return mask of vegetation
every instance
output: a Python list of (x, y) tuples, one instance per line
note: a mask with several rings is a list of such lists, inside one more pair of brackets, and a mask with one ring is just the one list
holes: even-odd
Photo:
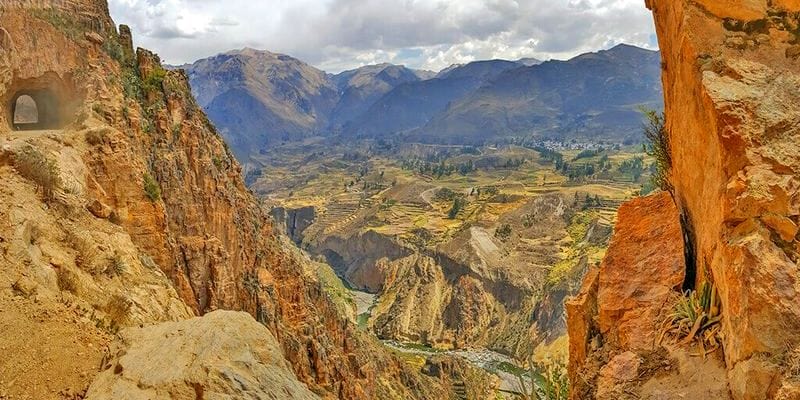
[(600, 154), (600, 150), (597, 150), (587, 149), (582, 151), (573, 158), (573, 161), (575, 161), (586, 158), (590, 158), (595, 157)]
[(554, 164), (557, 170), (561, 170), (564, 163), (564, 158), (563, 154), (553, 150), (548, 149), (544, 147), (534, 147), (534, 150), (540, 153), (541, 158), (546, 161)]
[(78, 275), (73, 271), (67, 268), (60, 268), (57, 272), (57, 285), (61, 291), (66, 291), (71, 293), (76, 294), (80, 291), (80, 281)]
[(13, 159), (15, 168), (21, 176), (34, 182), (40, 189), (44, 198), (48, 201), (54, 199), (55, 193), (62, 185), (60, 174), (57, 164), (53, 161), (46, 158), (46, 156), (32, 146), (28, 145), (14, 155)]
[(646, 122), (643, 128), (645, 137), (649, 141), (644, 146), (645, 152), (654, 158), (656, 166), (655, 170), (651, 177), (654, 186), (666, 191), (672, 192), (673, 188), (670, 179), (670, 171), (672, 167), (671, 148), (669, 135), (666, 129), (664, 114), (653, 110), (645, 109), (641, 109), (646, 118)]
[(679, 298), (665, 322), (659, 341), (667, 334), (678, 339), (680, 344), (689, 344), (695, 341), (701, 346), (704, 356), (716, 350), (720, 345), (720, 322), (721, 318), (720, 305), (716, 287), (712, 283), (704, 282), (699, 291), (689, 291)]
[(158, 201), (161, 197), (161, 191), (159, 185), (151, 175), (146, 172), (143, 176), (143, 183), (145, 192), (150, 200), (154, 202)]
[(166, 70), (160, 66), (157, 67), (146, 76), (143, 81), (143, 90), (147, 93), (156, 92), (160, 92), (164, 89), (162, 85), (166, 75)]
[(104, 143), (105, 138), (109, 131), (108, 128), (99, 128), (97, 129), (93, 129), (88, 131), (85, 136), (86, 141), (91, 145), (96, 146)]
[(84, 32), (87, 30), (85, 26), (69, 14), (60, 11), (56, 9), (35, 9), (31, 11), (35, 17), (47, 22), (72, 40), (77, 41), (81, 39)]
[(111, 276), (118, 276), (123, 274), (128, 268), (127, 264), (121, 254), (115, 253), (113, 257), (111, 258), (109, 267), (107, 270), (107, 274)]
[(457, 197), (453, 199), (453, 203), (451, 208), (448, 213), (448, 218), (451, 219), (455, 219), (460, 211), (461, 211), (466, 204), (466, 200), (461, 197)]
[(511, 237), (512, 231), (512, 227), (508, 224), (504, 224), (497, 228), (495, 232), (495, 236), (502, 241), (506, 241)]
[(644, 158), (638, 156), (631, 159), (623, 161), (619, 166), (618, 169), (619, 172), (625, 174), (629, 174), (632, 178), (634, 182), (638, 182), (641, 177), (645, 171), (644, 162)]
[(521, 396), (523, 400), (564, 400), (568, 399), (569, 393), (569, 382), (566, 367), (562, 363), (553, 361), (545, 365), (535, 363), (531, 358), (528, 362), (528, 370), (524, 372), (515, 372), (522, 392)]

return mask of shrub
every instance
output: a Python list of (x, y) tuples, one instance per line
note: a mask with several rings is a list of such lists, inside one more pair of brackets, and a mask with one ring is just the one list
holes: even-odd
[(671, 150), (669, 134), (666, 129), (664, 114), (648, 109), (640, 109), (645, 116), (646, 120), (643, 128), (645, 136), (648, 142), (644, 146), (646, 153), (656, 159), (656, 169), (651, 178), (653, 185), (665, 191), (672, 192), (673, 188), (670, 179), (670, 173), (672, 166)]
[(556, 361), (551, 361), (546, 365), (538, 364), (533, 361), (533, 357), (530, 357), (528, 363), (528, 369), (514, 369), (512, 372), (518, 379), (520, 389), (522, 390), (521, 397), (525, 400), (567, 400), (569, 397), (569, 382), (567, 370), (563, 363)]
[(108, 132), (107, 128), (99, 128), (97, 129), (93, 129), (87, 132), (85, 136), (86, 141), (91, 145), (96, 146), (105, 143), (105, 138)]
[(131, 308), (133, 307), (133, 302), (128, 298), (120, 294), (116, 294), (111, 297), (106, 305), (104, 310), (110, 320), (109, 329), (108, 330), (112, 332), (117, 332), (122, 325), (126, 322), (129, 316)]
[(509, 239), (512, 233), (512, 227), (508, 224), (503, 224), (503, 225), (496, 229), (495, 234), (496, 237), (502, 241), (505, 241)]
[(126, 271), (128, 266), (124, 259), (119, 253), (115, 253), (115, 255), (111, 258), (109, 267), (107, 270), (108, 275), (112, 276), (118, 276), (122, 274)]
[(42, 192), (45, 199), (49, 201), (53, 199), (57, 190), (61, 187), (62, 183), (60, 176), (60, 172), (57, 165), (54, 161), (48, 159), (40, 152), (32, 146), (25, 146), (22, 150), (15, 154), (13, 158), (15, 168), (19, 174), (35, 183)]
[(453, 199), (453, 203), (451, 208), (448, 213), (448, 218), (451, 219), (455, 219), (460, 211), (462, 210), (465, 205), (466, 201), (462, 198), (461, 197), (457, 197)]
[(143, 84), (143, 88), (146, 93), (155, 92), (161, 92), (163, 89), (163, 82), (166, 76), (166, 70), (160, 67), (157, 67), (149, 74), (145, 77)]
[(76, 294), (80, 291), (80, 285), (79, 278), (76, 273), (72, 271), (65, 268), (60, 268), (57, 273), (57, 285), (61, 291), (66, 291), (71, 293)]
[(153, 202), (158, 201), (161, 197), (161, 191), (159, 185), (151, 175), (146, 172), (143, 177), (143, 181), (144, 189), (149, 199)]
[(674, 306), (672, 311), (665, 321), (659, 341), (666, 335), (670, 335), (680, 340), (680, 344), (689, 344), (696, 340), (706, 352), (702, 355), (712, 352), (718, 348), (721, 342), (719, 337), (721, 314), (720, 310), (721, 306), (716, 287), (708, 282), (704, 282), (699, 291), (687, 291), (684, 296), (680, 297)]

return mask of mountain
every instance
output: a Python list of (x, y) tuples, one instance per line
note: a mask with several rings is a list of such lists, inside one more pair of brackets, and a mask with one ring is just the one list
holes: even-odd
[(543, 61), (540, 60), (535, 58), (523, 58), (516, 61), (518, 63), (527, 66), (532, 66), (541, 64)]
[(198, 61), (185, 67), (189, 77), (192, 90), (198, 101), (218, 128), (237, 156), (244, 157), (249, 153), (281, 141), (298, 138), (320, 132), (327, 128), (331, 114), (338, 101), (338, 90), (327, 74), (297, 59), (284, 55), (250, 49), (243, 49), (222, 54)]
[(405, 67), (389, 64), (381, 64), (362, 67), (351, 71), (346, 71), (332, 77), (339, 93), (338, 103), (331, 114), (331, 127), (336, 128), (367, 111), (369, 106), (396, 87), (404, 83), (417, 82), (421, 80), (418, 73)]
[(347, 138), (374, 138), (401, 137), (407, 140), (435, 143), (471, 144), (511, 136), (531, 136), (562, 138), (596, 138), (619, 141), (640, 141), (640, 105), (661, 109), (660, 53), (626, 45), (620, 45), (608, 50), (584, 54), (569, 60), (541, 62), (535, 59), (478, 61), (449, 67), (435, 74), (390, 64), (371, 65), (333, 75), (328, 74), (292, 57), (250, 49), (228, 52), (185, 66), (195, 96), (235, 153), (242, 160), (282, 142), (318, 135), (342, 135)]
[(537, 65), (510, 70), (496, 77), (475, 91), (449, 105), (445, 111), (436, 115), (423, 127), (410, 134), (411, 139), (429, 142), (472, 143), (505, 136), (516, 136), (533, 134), (559, 138), (580, 136), (619, 140), (639, 138), (641, 115), (637, 107), (643, 105), (654, 108), (661, 108), (660, 53), (626, 45), (619, 45), (609, 50), (581, 55), (567, 61), (550, 61)]
[(349, 136), (368, 137), (390, 135), (425, 125), (432, 117), (445, 110), (449, 103), (466, 95), (503, 72), (520, 67), (516, 62), (493, 60), (454, 66), (442, 71), (434, 78), (429, 80), (404, 84), (399, 86), (372, 105), (367, 112), (356, 118), (344, 128), (344, 133)]

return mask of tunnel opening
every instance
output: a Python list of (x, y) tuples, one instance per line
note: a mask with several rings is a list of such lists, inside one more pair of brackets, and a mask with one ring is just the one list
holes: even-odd
[(51, 91), (47, 89), (41, 89), (39, 90), (23, 90), (16, 93), (12, 97), (10, 106), (12, 118), (12, 130), (17, 131), (57, 129), (63, 126), (63, 119), (61, 113), (61, 105), (56, 95)]
[(20, 95), (15, 101), (13, 115), (13, 123), (15, 127), (31, 125), (32, 124), (38, 124), (39, 120), (38, 113), (38, 107), (34, 99), (28, 95)]
[(74, 76), (68, 73), (62, 77), (53, 72), (48, 72), (40, 76), (33, 78), (15, 78), (6, 86), (6, 90), (0, 94), (0, 106), (2, 110), (0, 114), (0, 131), (60, 130), (72, 122), (83, 101), (84, 92), (76, 90)]

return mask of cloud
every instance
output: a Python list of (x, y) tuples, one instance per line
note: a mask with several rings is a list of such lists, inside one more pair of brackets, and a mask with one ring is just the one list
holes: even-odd
[(412, 67), (438, 70), (452, 64), (490, 58), (568, 58), (581, 53), (610, 47), (622, 42), (651, 48), (655, 46), (652, 18), (641, 0), (261, 0), (109, 0), (112, 15), (118, 23), (126, 23), (132, 27), (138, 45), (157, 51), (165, 61), (176, 64), (189, 62), (235, 48), (252, 47), (288, 54), (332, 72), (378, 62), (405, 64)]

